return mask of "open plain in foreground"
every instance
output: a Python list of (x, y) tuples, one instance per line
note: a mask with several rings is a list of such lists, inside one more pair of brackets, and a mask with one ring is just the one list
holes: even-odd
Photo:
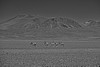
[(100, 50), (98, 49), (34, 49), (36, 50), (32, 49), (3, 49), (1, 50), (0, 48), (0, 67), (100, 67)]

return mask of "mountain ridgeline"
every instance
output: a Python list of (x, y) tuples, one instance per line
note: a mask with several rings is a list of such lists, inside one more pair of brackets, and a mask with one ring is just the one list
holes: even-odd
[(47, 17), (35, 15), (18, 15), (14, 17), (7, 20), (3, 22), (0, 22), (0, 37), (3, 38), (20, 38), (18, 37), (22, 38), (26, 37), (27, 38), (46, 38), (44, 37), (48, 38), (65, 37), (63, 36), (74, 37), (72, 36), (77, 37), (81, 37), (77, 35), (79, 35), (79, 32), (76, 31), (80, 31), (82, 30), (86, 27), (89, 26), (96, 25), (100, 24), (100, 22), (88, 21), (90, 23), (84, 23), (84, 26), (83, 26), (79, 23), (71, 19), (64, 17)]
[(82, 23), (86, 26), (91, 26), (100, 27), (100, 21), (90, 20), (86, 21), (88, 22)]
[(11, 29), (20, 28), (20, 29), (23, 28), (31, 28), (31, 29), (35, 28), (39, 27), (37, 28), (44, 27), (48, 27), (53, 28), (60, 27), (64, 27), (62, 26), (69, 28), (78, 28), (82, 26), (77, 22), (71, 19), (61, 17), (57, 17), (51, 18), (53, 17), (49, 18), (48, 18), (40, 16), (33, 16), (29, 15), (27, 16), (21, 15), (17, 15), (19, 16), (16, 16), (4, 22), (3, 21), (1, 25), (6, 25), (4, 24), (9, 23), (11, 24), (7, 27)]

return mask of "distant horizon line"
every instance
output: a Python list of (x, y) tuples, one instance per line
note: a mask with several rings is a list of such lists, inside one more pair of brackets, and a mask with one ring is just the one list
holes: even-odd
[[(22, 15), (27, 15), (25, 17), (29, 16), (29, 15), (32, 16), (36, 16), (39, 17), (37, 16), (48, 18), (55, 18), (59, 17), (71, 19), (77, 22), (79, 21), (72, 18), (67, 17), (63, 16), (65, 17), (61, 16), (49, 16), (51, 17), (47, 16), (37, 15), (29, 14), (18, 14), (16, 15), (15, 15), (7, 19), (1, 20), (0, 21), (0, 22), (4, 22), (10, 19), (18, 16), (19, 15), (19, 16)], [(93, 21), (99, 22), (100, 20), (88, 19), (87, 21), (83, 21), (83, 22), (87, 22), (89, 20), (95, 20)], [(23, 17), (23, 18), (24, 18), (24, 17)]]

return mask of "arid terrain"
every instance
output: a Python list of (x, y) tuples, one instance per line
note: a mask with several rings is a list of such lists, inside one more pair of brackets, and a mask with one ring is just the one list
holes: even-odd
[(21, 49), (20, 50), (14, 49), (16, 50), (11, 49), (9, 50), (1, 50), (0, 53), (0, 67), (52, 67), (50, 66), (55, 67), (55, 66), (58, 67), (100, 67), (100, 50), (91, 49), (85, 50), (80, 49), (78, 50), (73, 50), (63, 49), (59, 50), (61, 49), (57, 50), (58, 49), (51, 50), (53, 49), (45, 50), (33, 50), (27, 49), (29, 50)]
[(68, 40), (73, 39), (71, 40), (75, 39), (73, 40), (85, 39), (89, 38), (90, 39), (99, 39), (100, 33), (100, 22), (98, 21), (90, 20), (86, 22), (82, 23), (80, 23), (76, 21), (75, 21), (72, 19), (64, 17), (47, 17), (35, 15), (18, 15), (16, 16), (11, 18), (5, 21), (1, 22), (0, 23), (0, 39), (14, 39), (29, 40), (36, 40), (51, 39), (57, 40), (61, 39), (62, 41), (62, 39), (67, 41)]
[(100, 67), (100, 27), (100, 21), (89, 20), (86, 22), (80, 23), (69, 18), (63, 17), (46, 17), (35, 15), (18, 15), (2, 22), (0, 22), (0, 67)]

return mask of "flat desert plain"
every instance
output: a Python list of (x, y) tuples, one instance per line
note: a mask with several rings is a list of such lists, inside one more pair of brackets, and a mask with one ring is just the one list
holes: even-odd
[(58, 67), (100, 67), (100, 50), (98, 49), (34, 49), (36, 50), (32, 49), (2, 49), (4, 50), (0, 50), (0, 63), (1, 61), (0, 66), (3, 67), (52, 67), (50, 66), (55, 67), (55, 66)]
[[(64, 49), (100, 49), (100, 41), (70, 41), (56, 40), (1, 40), (0, 43), (0, 49), (53, 49), (51, 48), (56, 49), (61, 49), (59, 48)], [(31, 41), (33, 43), (36, 43), (36, 46), (35, 46), (32, 44), (31, 45)], [(58, 46), (56, 46), (52, 44), (53, 42), (58, 44), (56, 45)], [(48, 46), (45, 46), (47, 45), (43, 43), (46, 42), (48, 43)], [(59, 44), (62, 43), (63, 43), (63, 45)]]

